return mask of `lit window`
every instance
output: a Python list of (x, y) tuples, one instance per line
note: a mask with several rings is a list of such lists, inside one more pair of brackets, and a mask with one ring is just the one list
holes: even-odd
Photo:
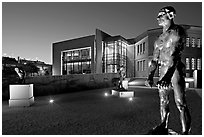
[(192, 38), (192, 47), (195, 47), (195, 38)]
[(192, 68), (193, 71), (195, 68), (195, 58), (192, 58), (191, 62)]
[(201, 70), (201, 59), (199, 59), (201, 58), (197, 59), (197, 69), (200, 70)]
[(109, 73), (116, 73), (118, 68), (122, 65), (125, 67), (126, 67), (126, 58), (127, 54), (126, 51), (127, 43), (125, 41), (117, 40), (118, 41), (113, 41), (105, 42), (105, 46), (103, 51), (104, 51), (103, 53), (102, 72)]
[(189, 47), (190, 38), (188, 36), (186, 39), (186, 47)]
[(199, 37), (197, 40), (197, 47), (200, 48), (201, 46), (201, 39)]
[(158, 70), (159, 68), (159, 77), (161, 74), (161, 66), (160, 64)]
[[(91, 53), (90, 55), (91, 48), (89, 47), (85, 48), (82, 48), (70, 50), (64, 51), (62, 53), (62, 73), (63, 75), (74, 74), (78, 74), (91, 73)], [(84, 63), (88, 63), (85, 67)]]
[(190, 62), (189, 58), (186, 58), (186, 70), (189, 70), (190, 68)]

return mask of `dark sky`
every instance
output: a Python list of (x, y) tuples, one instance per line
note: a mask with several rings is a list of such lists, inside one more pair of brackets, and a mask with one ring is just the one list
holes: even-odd
[(15, 3), (10, 2), (8, 3), (3, 2), (2, 7), (2, 53), (3, 55), (15, 57), (19, 56), (23, 58), (43, 61), (47, 63), (52, 63), (52, 43), (64, 40), (95, 34), (95, 29), (97, 28), (111, 35), (120, 35), (126, 38), (133, 38), (149, 29), (156, 28), (158, 27), (156, 20), (156, 18), (159, 9), (165, 6), (170, 5), (176, 9), (177, 13), (175, 20), (176, 24), (184, 24), (202, 26), (202, 2), (197, 2), (192, 3), (188, 2), (184, 3), (184, 2), (169, 3), (155, 2), (154, 3), (148, 2), (141, 3), (137, 2), (116, 2), (108, 3), (110, 2), (102, 3), (98, 2), (92, 3), (88, 2), (82, 3), (81, 2), (73, 3), (69, 2), (65, 3), (60, 2), (60, 3), (53, 2), (37, 3), (32, 2), (22, 3), (23, 2)]

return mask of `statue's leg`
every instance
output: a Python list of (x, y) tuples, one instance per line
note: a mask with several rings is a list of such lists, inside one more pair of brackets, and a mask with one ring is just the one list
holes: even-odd
[(123, 77), (120, 77), (120, 80), (119, 89), (122, 89), (123, 87), (122, 83), (123, 81)]
[(161, 119), (161, 123), (165, 125), (166, 129), (168, 127), (168, 123), (169, 111), (169, 90), (161, 89), (159, 89), (160, 104), (160, 111)]
[(185, 79), (184, 77), (180, 75), (179, 71), (176, 69), (174, 74), (172, 78), (172, 83), (174, 91), (175, 102), (178, 109), (180, 113), (180, 117), (182, 128), (183, 135), (184, 134), (188, 134), (190, 130), (191, 121), (191, 117), (186, 103), (185, 92)]

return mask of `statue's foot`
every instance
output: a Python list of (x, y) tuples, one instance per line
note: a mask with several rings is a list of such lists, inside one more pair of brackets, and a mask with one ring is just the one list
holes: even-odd
[(180, 134), (176, 132), (171, 129), (168, 129), (168, 135), (178, 135)]
[(148, 132), (148, 134), (155, 135), (168, 135), (168, 128), (165, 127), (164, 124), (161, 124), (157, 126), (152, 129)]
[(191, 127), (188, 131), (182, 132), (182, 135), (189, 135), (191, 130)]

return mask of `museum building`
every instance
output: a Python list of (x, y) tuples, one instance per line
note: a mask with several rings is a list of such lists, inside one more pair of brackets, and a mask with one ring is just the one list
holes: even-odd
[[(127, 39), (119, 35), (115, 36), (112, 36), (98, 29), (95, 30), (95, 35), (91, 35), (74, 39), (53, 43), (52, 51), (53, 71), (53, 75), (62, 75), (77, 74), (100, 73), (116, 73), (120, 66), (124, 66), (126, 70), (127, 77), (147, 77), (148, 73), (148, 65), (152, 57), (153, 52), (154, 42), (162, 32), (162, 28), (157, 28), (148, 30), (143, 33), (135, 38)], [(182, 60), (186, 67), (186, 73), (187, 77), (193, 77), (193, 70), (201, 70), (202, 56), (202, 27), (198, 26), (186, 25), (181, 26), (186, 30), (187, 34), (185, 47), (183, 53)], [(155, 76), (159, 76), (159, 68), (155, 75)]]

